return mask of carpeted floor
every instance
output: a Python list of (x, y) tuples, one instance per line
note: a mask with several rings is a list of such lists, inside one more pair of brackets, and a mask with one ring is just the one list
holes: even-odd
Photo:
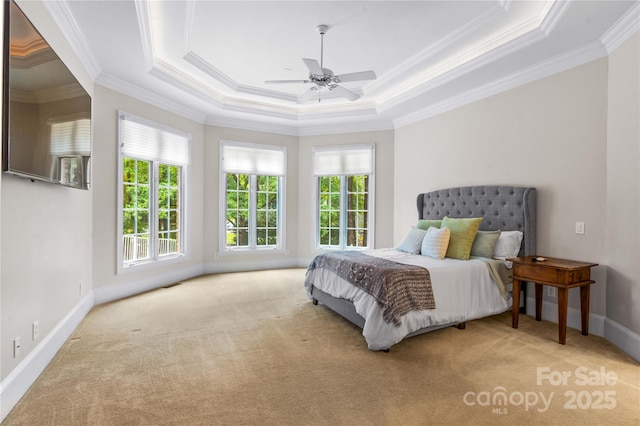
[(557, 344), (557, 324), (520, 317), (520, 329), (511, 329), (509, 313), (467, 323), (466, 330), (448, 328), (408, 339), (393, 347), (389, 353), (368, 351), (360, 330), (322, 306), (312, 306), (303, 289), (304, 268), (283, 270), (203, 276), (172, 286), (94, 308), (2, 425), (303, 425), (540, 424), (640, 424), (640, 365), (599, 336), (582, 336), (578, 330), (568, 329), (566, 347)]

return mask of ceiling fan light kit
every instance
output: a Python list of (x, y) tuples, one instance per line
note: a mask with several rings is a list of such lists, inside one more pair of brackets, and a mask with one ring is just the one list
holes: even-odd
[(264, 82), (267, 84), (281, 84), (300, 83), (304, 84), (311, 83), (314, 85), (303, 95), (303, 99), (308, 98), (311, 93), (318, 90), (318, 102), (321, 102), (320, 89), (323, 87), (351, 101), (357, 100), (361, 96), (357, 93), (338, 85), (340, 83), (356, 81), (373, 80), (377, 78), (375, 72), (370, 70), (339, 75), (335, 75), (332, 70), (323, 67), (323, 54), (324, 36), (329, 28), (327, 25), (318, 25), (317, 30), (321, 37), (321, 45), (320, 64), (316, 59), (302, 58), (310, 73), (308, 79), (304, 80), (268, 80)]

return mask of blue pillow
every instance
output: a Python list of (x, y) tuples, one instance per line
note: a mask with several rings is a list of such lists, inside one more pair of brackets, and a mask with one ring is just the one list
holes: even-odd
[(397, 250), (405, 252), (412, 254), (419, 254), (421, 251), (422, 242), (427, 231), (425, 230), (414, 227), (411, 228), (400, 243), (396, 248)]

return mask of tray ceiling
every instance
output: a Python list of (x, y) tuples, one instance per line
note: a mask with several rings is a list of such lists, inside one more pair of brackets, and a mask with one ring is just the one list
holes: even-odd
[[(392, 128), (426, 117), (606, 55), (621, 40), (637, 29), (640, 16), (638, 1), (352, 1), (119, 1), (76, 1), (44, 2), (96, 82), (202, 122), (292, 134), (308, 134)], [(264, 80), (308, 79), (309, 73), (301, 58), (320, 59), (320, 37), (315, 27), (321, 24), (329, 25), (324, 41), (324, 66), (339, 74), (374, 69), (377, 80), (340, 84), (362, 95), (352, 102), (324, 90), (309, 101), (302, 98), (310, 85), (297, 84), (267, 85)]]

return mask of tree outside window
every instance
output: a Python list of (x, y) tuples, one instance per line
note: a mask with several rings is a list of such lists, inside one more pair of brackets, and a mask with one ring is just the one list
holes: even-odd
[(373, 241), (371, 227), (373, 223), (373, 185), (374, 145), (354, 145), (350, 146), (313, 147), (313, 172), (315, 177), (317, 202), (316, 221), (316, 244), (318, 248), (337, 249), (356, 249), (372, 247)]
[(179, 257), (185, 254), (185, 235), (184, 228), (185, 202), (185, 177), (188, 169), (190, 153), (190, 135), (126, 113), (119, 112), (119, 177), (118, 182), (120, 189), (119, 199), (121, 210), (119, 221), (119, 246), (121, 250), (118, 256), (118, 272), (123, 272), (125, 268)]
[(221, 173), (221, 211), (224, 221), (221, 225), (221, 235), (226, 235), (221, 242), (221, 253), (267, 249), (283, 249), (284, 196), (283, 192), (286, 166), (286, 147), (263, 145), (226, 141), (221, 141), (220, 169)]

